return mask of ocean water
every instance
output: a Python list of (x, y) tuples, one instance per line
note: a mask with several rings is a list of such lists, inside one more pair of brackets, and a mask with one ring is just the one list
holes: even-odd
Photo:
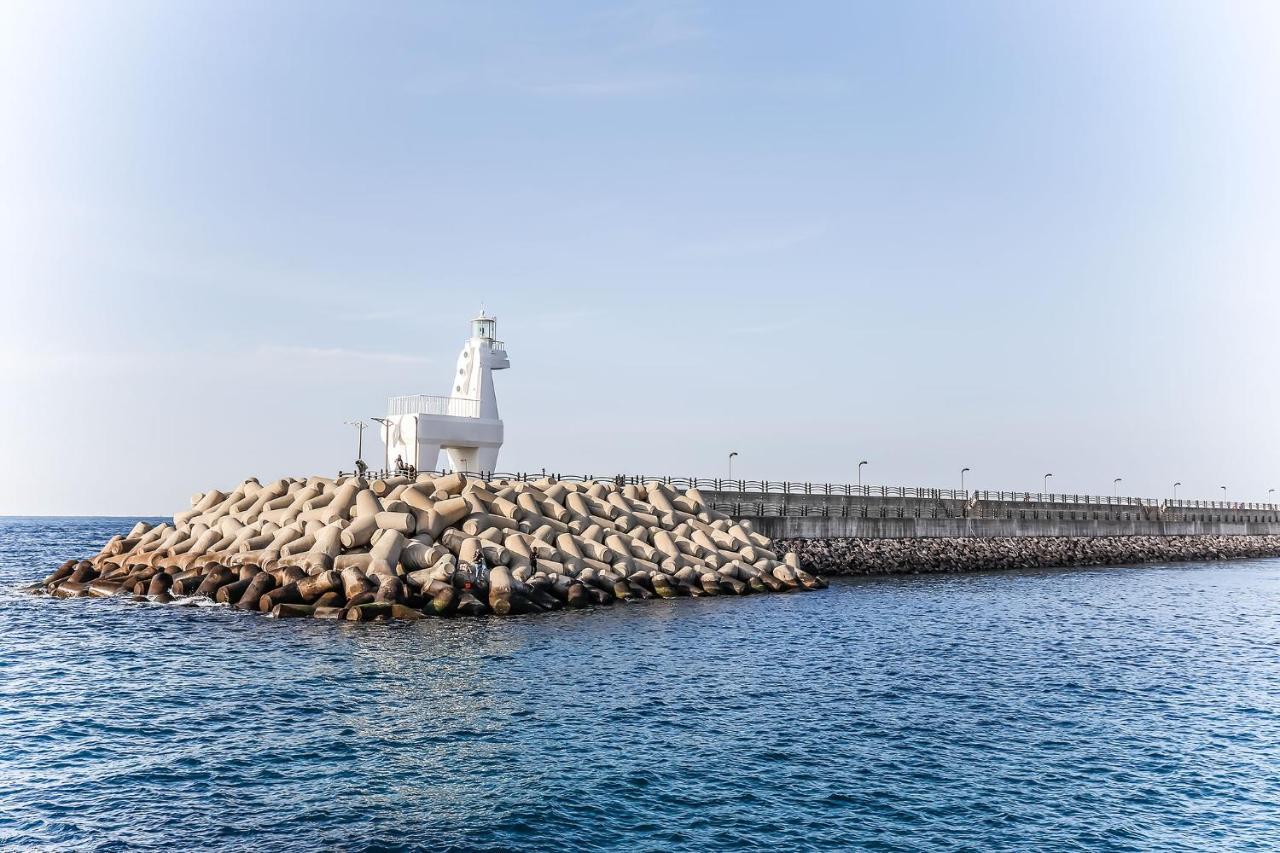
[(258, 618), (214, 607), (182, 608), (97, 600), (56, 600), (17, 593), (68, 556), (88, 554), (129, 520), (0, 518), (0, 849), (526, 850), (1270, 850), (1280, 848), (1280, 560), (1017, 573), (836, 580), (828, 592), (655, 602), (504, 620), (444, 620), (372, 625)]

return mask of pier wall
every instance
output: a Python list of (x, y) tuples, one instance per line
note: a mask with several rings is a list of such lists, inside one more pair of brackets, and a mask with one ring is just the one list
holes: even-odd
[(1186, 522), (1160, 522), (1105, 520), (1013, 519), (866, 518), (829, 516), (744, 516), (752, 521), (755, 529), (769, 538), (866, 538), (1069, 537), (1243, 535), (1280, 535), (1280, 523)]
[(1045, 500), (969, 497), (918, 497), (818, 494), (770, 494), (703, 490), (706, 497), (719, 510), (752, 521), (757, 531), (772, 538), (895, 538), (1189, 536), (1280, 535), (1280, 509), (1250, 505), (1173, 506), (1149, 502), (1127, 502), (1123, 499), (1065, 500), (1060, 496)]

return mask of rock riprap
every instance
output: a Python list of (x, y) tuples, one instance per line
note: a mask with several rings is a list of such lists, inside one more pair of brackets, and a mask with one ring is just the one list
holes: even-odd
[(113, 537), (94, 558), (68, 561), (31, 590), (61, 597), (128, 595), (156, 602), (189, 602), (202, 597), (239, 609), (286, 617), (304, 616), (362, 621), (421, 618), (427, 615), (511, 615), (643, 599), (820, 589), (826, 582), (802, 568), (795, 553), (780, 553), (746, 521), (739, 522), (709, 507), (695, 488), (681, 493), (659, 482), (623, 486), (607, 481), (490, 481), (454, 474), (367, 480), (358, 477), (282, 479), (264, 484), (249, 478), (229, 492), (214, 490), (193, 496), (190, 509), (175, 514), (172, 524), (137, 523), (126, 535)]
[(956, 572), (1231, 559), (1280, 556), (1280, 535), (1192, 535), (1168, 536), (955, 538), (951, 537), (882, 539), (876, 538), (835, 538), (775, 540), (776, 545), (800, 556), (800, 565), (808, 570), (837, 575)]

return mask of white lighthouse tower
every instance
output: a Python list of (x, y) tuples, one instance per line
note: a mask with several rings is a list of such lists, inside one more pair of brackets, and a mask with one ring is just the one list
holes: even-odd
[(435, 470), (441, 449), (448, 454), (448, 467), (458, 471), (491, 472), (495, 471), (504, 433), (503, 423), (499, 416), (492, 372), (510, 367), (503, 342), (496, 339), (496, 318), (482, 313), (471, 321), (470, 336), (462, 347), (449, 396), (412, 395), (390, 398), (387, 420), (381, 431), (389, 459), (401, 458), (404, 463), (422, 471)]

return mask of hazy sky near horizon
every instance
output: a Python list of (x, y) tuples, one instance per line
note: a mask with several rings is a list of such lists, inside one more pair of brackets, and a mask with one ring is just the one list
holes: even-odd
[(255, 476), (335, 472), (355, 455), (350, 419), (382, 414), (391, 394), (444, 393), (469, 319), (482, 304), (497, 315), (513, 366), (497, 378), (507, 437), (500, 468), (721, 474), (733, 449), (741, 476), (848, 482), (863, 458), (869, 483), (955, 486), (964, 465), (972, 488), (1038, 489), (1047, 471), (1058, 491), (1108, 493), (1120, 475), (1125, 493), (1164, 497), (1177, 479), (1183, 496), (1259, 500), (1280, 483), (1277, 321), (1280, 317), (1280, 8), (1265, 2), (352, 3), (8, 2), (0, 8), (0, 464), (0, 514), (169, 514), (193, 492)]

